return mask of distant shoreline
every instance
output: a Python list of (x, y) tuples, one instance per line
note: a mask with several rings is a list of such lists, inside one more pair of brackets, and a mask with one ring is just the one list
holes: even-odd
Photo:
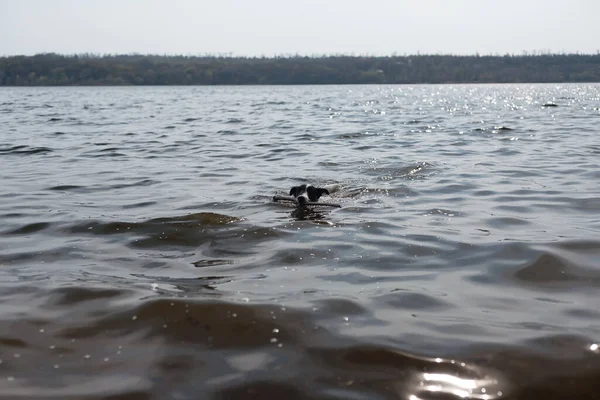
[(261, 58), (201, 56), (113, 55), (98, 56), (92, 55), (62, 55), (50, 53), (31, 56), (0, 57), (0, 86), (178, 86), (199, 85), (207, 86), (228, 85), (314, 85), (337, 84), (451, 84), (474, 83), (591, 83), (600, 82), (600, 54), (559, 54), (486, 56), (420, 55), (377, 57), (355, 56), (334, 56), (312, 57), (302, 56)]

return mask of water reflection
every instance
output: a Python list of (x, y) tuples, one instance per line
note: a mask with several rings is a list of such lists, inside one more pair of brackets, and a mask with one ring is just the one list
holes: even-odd
[(487, 400), (495, 399), (505, 395), (507, 392), (506, 385), (499, 382), (498, 373), (489, 371), (485, 371), (477, 366), (454, 360), (444, 360), (437, 357), (434, 361), (440, 367), (428, 368), (432, 370), (436, 369), (440, 372), (424, 372), (417, 374), (413, 381), (414, 382), (412, 392), (409, 396), (409, 400), (420, 400), (439, 399), (441, 395), (446, 395), (442, 398), (478, 399)]
[(292, 218), (298, 221), (312, 220), (313, 221), (324, 220), (328, 217), (329, 212), (319, 210), (319, 209), (307, 207), (297, 207), (289, 214)]

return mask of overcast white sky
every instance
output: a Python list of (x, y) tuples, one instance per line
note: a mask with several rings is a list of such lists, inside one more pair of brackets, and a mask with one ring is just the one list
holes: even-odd
[(33, 54), (42, 52), (75, 53), (126, 53), (181, 54), (230, 53), (234, 55), (328, 54), (335, 53), (376, 55), (429, 53), (458, 54), (519, 54), (536, 51), (596, 53), (600, 48), (600, 0), (315, 0), (0, 0), (0, 55)]

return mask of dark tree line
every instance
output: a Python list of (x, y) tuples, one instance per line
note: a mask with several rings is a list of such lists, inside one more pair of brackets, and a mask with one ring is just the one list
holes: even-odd
[(489, 83), (548, 82), (600, 82), (600, 54), (561, 54), (486, 56), (423, 55), (378, 57), (348, 56), (305, 57), (299, 56), (266, 58), (222, 57), (205, 56), (201, 57), (140, 55), (76, 55), (70, 56), (49, 53), (30, 56), (0, 57), (0, 86), (70, 85), (232, 85), (289, 84), (432, 83)]

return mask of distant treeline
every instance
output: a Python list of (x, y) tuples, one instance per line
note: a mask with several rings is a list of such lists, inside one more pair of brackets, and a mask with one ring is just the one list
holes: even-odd
[(99, 56), (86, 54), (69, 56), (49, 53), (30, 56), (0, 57), (0, 85), (8, 86), (67, 85), (251, 85), (274, 84), (368, 84), (443, 83), (591, 82), (600, 82), (600, 54), (562, 54), (483, 56), (422, 55), (378, 57), (356, 56), (334, 56), (308, 57), (300, 56), (259, 58), (200, 56), (113, 55)]

